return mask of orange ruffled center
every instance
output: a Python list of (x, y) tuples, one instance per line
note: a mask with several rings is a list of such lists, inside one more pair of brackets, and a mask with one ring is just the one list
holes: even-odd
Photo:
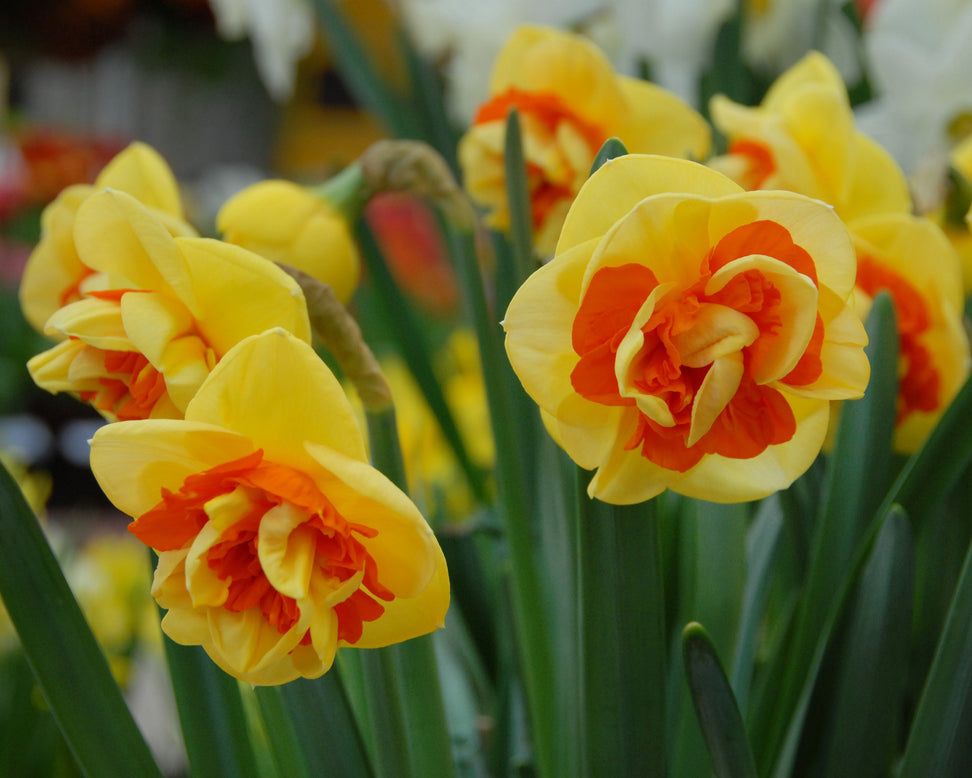
[[(474, 121), (475, 125), (496, 121), (505, 121), (511, 108), (516, 108), (521, 116), (529, 117), (549, 138), (555, 138), (561, 123), (567, 123), (585, 140), (589, 148), (590, 163), (608, 136), (602, 128), (584, 119), (574, 112), (563, 98), (553, 93), (529, 92), (512, 87), (480, 106)], [(573, 198), (576, 191), (575, 182), (554, 181), (550, 179), (540, 165), (527, 160), (528, 185), (530, 189), (532, 222), (535, 229), (541, 226), (552, 208), (560, 201)]]
[[(104, 376), (98, 377), (99, 389), (79, 391), (78, 396), (83, 401), (89, 403), (98, 410), (113, 413), (119, 421), (145, 419), (149, 418), (156, 404), (168, 392), (164, 377), (141, 352), (106, 350), (101, 352), (104, 360)], [(118, 289), (92, 292), (88, 296), (118, 302), (125, 293), (139, 290)]]
[[(780, 391), (755, 381), (753, 371), (768, 357), (782, 333), (781, 292), (768, 276), (757, 269), (742, 270), (714, 292), (706, 293), (707, 283), (718, 270), (734, 260), (754, 254), (769, 256), (784, 263), (817, 284), (815, 265), (807, 252), (793, 243), (788, 231), (773, 221), (757, 221), (730, 232), (701, 260), (699, 279), (687, 288), (667, 290), (657, 301), (647, 320), (642, 324), (637, 354), (626, 371), (635, 394), (649, 398), (649, 404), (663, 403), (661, 412), (645, 413), (630, 390), (622, 393), (618, 376), (618, 352), (643, 306), (660, 284), (652, 271), (638, 263), (603, 268), (594, 273), (574, 321), (571, 342), (580, 358), (571, 375), (572, 386), (582, 396), (600, 404), (633, 407), (637, 412), (635, 430), (625, 445), (661, 467), (684, 473), (709, 453), (731, 458), (753, 458), (770, 446), (790, 441), (797, 427), (791, 408)], [(726, 354), (731, 373), (741, 361), (742, 369), (732, 396), (698, 439), (690, 442), (695, 404), (704, 382), (720, 360), (699, 357), (698, 343), (716, 342), (723, 336), (718, 320), (710, 318), (714, 312), (725, 317), (726, 308), (745, 316), (750, 323), (740, 329), (751, 334), (742, 339), (737, 354)], [(817, 313), (813, 333), (800, 359), (779, 383), (797, 386), (813, 383), (822, 373), (820, 353), (823, 340), (823, 323)]]
[(771, 150), (763, 143), (754, 140), (742, 138), (731, 142), (728, 148), (729, 154), (746, 159), (747, 167), (741, 183), (746, 190), (754, 190), (762, 188), (771, 175), (776, 171), (776, 164)]
[[(234, 613), (257, 607), (270, 625), (285, 634), (301, 617), (298, 601), (275, 590), (261, 566), (258, 547), (260, 523), (266, 512), (286, 502), (307, 516), (296, 531), (314, 533), (314, 573), (339, 584), (361, 574), (361, 584), (345, 599), (332, 606), (338, 621), (338, 639), (352, 644), (361, 638), (363, 623), (379, 619), (385, 609), (375, 598), (390, 602), (395, 595), (379, 582), (376, 563), (360, 539), (376, 537), (376, 529), (348, 521), (338, 512), (309, 475), (289, 467), (264, 460), (261, 448), (249, 455), (189, 476), (176, 493), (163, 488), (161, 502), (130, 524), (128, 529), (146, 544), (160, 552), (187, 548), (210, 520), (208, 507), (213, 500), (245, 488), (248, 506), (205, 552), (206, 563), (228, 586), (228, 595), (221, 606)], [(310, 644), (310, 630), (302, 636), (301, 644)]]
[(889, 293), (895, 305), (901, 362), (899, 369), (899, 386), (897, 410), (897, 423), (901, 422), (914, 412), (933, 412), (939, 408), (941, 379), (930, 352), (922, 343), (924, 335), (930, 328), (931, 316), (926, 300), (908, 279), (868, 255), (859, 255), (856, 285), (872, 298), (882, 290)]

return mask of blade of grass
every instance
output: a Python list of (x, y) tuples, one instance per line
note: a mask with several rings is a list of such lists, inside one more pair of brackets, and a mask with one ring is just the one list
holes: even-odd
[(897, 389), (898, 342), (893, 305), (889, 296), (883, 293), (876, 296), (866, 322), (869, 344), (866, 350), (872, 371), (872, 378), (864, 399), (842, 403), (837, 443), (830, 463), (822, 507), (814, 530), (807, 578), (800, 601), (793, 644), (788, 653), (788, 668), (776, 701), (776, 711), (769, 719), (769, 733), (757, 740), (764, 749), (758, 757), (762, 772), (776, 762), (786, 734), (796, 716), (805, 682), (813, 667), (824, 624), (835, 603), (838, 592), (845, 588), (849, 567), (859, 543), (863, 522), (860, 517), (873, 515), (876, 491), (868, 484), (886, 484), (889, 480), (887, 455), (894, 426)]
[(166, 654), (176, 700), (179, 719), (191, 771), (194, 778), (218, 778), (229, 775), (254, 778), (258, 775), (254, 753), (251, 745), (238, 681), (220, 670), (199, 646), (184, 646), (175, 643), (166, 636), (164, 640)]
[(260, 716), (269, 744), (271, 753), (279, 775), (288, 778), (310, 778), (311, 774), (309, 770), (303, 749), (292, 721), (281, 688), (276, 686), (260, 686), (255, 688), (255, 695), (259, 706)]
[(755, 764), (740, 712), (714, 646), (701, 624), (693, 622), (686, 626), (682, 634), (682, 646), (685, 675), (702, 733), (711, 758), (712, 766), (717, 778), (757, 778)]
[(10, 473), (0, 464), (0, 592), (37, 682), (79, 767), (91, 778), (112, 778), (123, 775), (162, 776), (127, 707), (100, 648), (86, 622), (38, 522)]
[(837, 662), (837, 675), (833, 688), (833, 703), (822, 717), (826, 724), (819, 755), (820, 767), (818, 774), (838, 778), (876, 778), (890, 773), (895, 740), (906, 689), (911, 624), (914, 552), (909, 524), (903, 511), (894, 510), (889, 515), (875, 542), (848, 615), (846, 631)]
[[(514, 263), (511, 285), (514, 291), (537, 267), (533, 253), (532, 210), (527, 178), (520, 123), (518, 112), (515, 107), (510, 109), (507, 116), (504, 147), (504, 161), (506, 192), (510, 217), (510, 232)], [(498, 309), (505, 310), (510, 298), (505, 296), (497, 301)]]
[(967, 735), (972, 721), (972, 546), (970, 546), (932, 666), (913, 720), (898, 774), (899, 778), (915, 778), (934, 775), (944, 778), (968, 775), (972, 767), (972, 742)]
[(583, 761), (584, 775), (666, 775), (666, 706), (667, 652), (658, 530), (653, 501), (634, 506), (613, 506), (588, 498), (584, 486), (588, 476), (579, 472), (577, 488), (580, 652), (582, 685)]
[(307, 766), (311, 775), (332, 778), (371, 778), (373, 774), (363, 741), (337, 668), (316, 679), (298, 679), (280, 687), (280, 696), (290, 716), (296, 736), (302, 747)]
[[(387, 648), (392, 658), (393, 674), (398, 686), (398, 698), (402, 707), (401, 717), (413, 777), (436, 775), (447, 778), (455, 774), (432, 636), (425, 635)], [(404, 491), (407, 485), (393, 406), (380, 411), (366, 412), (370, 449), (374, 465)]]

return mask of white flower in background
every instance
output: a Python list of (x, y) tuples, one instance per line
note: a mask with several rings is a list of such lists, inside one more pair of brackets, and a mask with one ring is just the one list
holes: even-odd
[(851, 21), (840, 11), (844, 0), (744, 0), (745, 16), (742, 48), (744, 58), (755, 68), (762, 69), (775, 76), (792, 66), (810, 50), (815, 49), (824, 53), (837, 68), (846, 83), (851, 86), (861, 79), (860, 56), (858, 50), (857, 33)]
[(297, 62), (312, 49), (316, 34), (316, 24), (314, 12), (307, 0), (210, 0), (220, 36), (232, 40), (250, 36), (259, 74), (271, 96), (278, 101), (286, 101), (293, 93)]
[(864, 40), (869, 75), (876, 99), (857, 110), (858, 126), (885, 147), (909, 175), (920, 173), (927, 175), (929, 167), (944, 175), (949, 147), (960, 138), (950, 137), (949, 132), (972, 114), (972, 4), (966, 0), (882, 0), (869, 15)]

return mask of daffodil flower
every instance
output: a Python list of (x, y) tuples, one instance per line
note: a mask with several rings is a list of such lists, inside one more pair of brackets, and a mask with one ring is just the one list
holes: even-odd
[(901, 453), (912, 454), (920, 447), (968, 376), (970, 368), (970, 343), (963, 324), (963, 298), (960, 263), (954, 249), (941, 229), (928, 219), (904, 214), (887, 214), (854, 221), (852, 233), (858, 257), (855, 300), (859, 315), (866, 317), (874, 295), (887, 290), (895, 305), (900, 346), (898, 403), (894, 447)]
[(172, 236), (156, 213), (122, 191), (109, 190), (88, 196), (77, 211), (73, 236), (80, 261), (94, 272), (84, 297), (59, 309), (47, 322), (46, 331), (66, 339), (30, 360), (27, 367), (36, 383), (47, 391), (72, 393), (95, 407), (108, 420), (181, 417), (197, 389), (221, 357), (241, 339), (279, 325), (309, 343), (310, 329), (304, 296), (294, 279), (270, 262), (243, 249), (212, 239)]
[(339, 204), (330, 201), (326, 195), (285, 180), (267, 180), (247, 187), (225, 203), (217, 216), (217, 226), (226, 241), (241, 246), (270, 260), (292, 266), (330, 285), (340, 302), (347, 302), (356, 290), (360, 274), (360, 258), (351, 230)]
[(93, 185), (80, 184), (67, 187), (43, 212), (41, 222), (41, 238), (26, 264), (19, 291), (21, 306), (27, 320), (37, 331), (44, 331), (47, 320), (59, 308), (81, 298), (83, 289), (92, 284), (94, 270), (81, 259), (75, 246), (74, 225), (76, 214), (82, 203), (93, 194), (106, 188), (128, 193), (150, 208), (173, 236), (196, 236), (195, 231), (185, 220), (178, 184), (164, 159), (147, 144), (135, 142), (117, 155), (101, 172)]
[(589, 173), (593, 161), (603, 142), (616, 135), (630, 151), (702, 158), (709, 153), (710, 131), (703, 118), (676, 96), (647, 82), (617, 74), (598, 48), (580, 36), (543, 27), (524, 26), (517, 29), (497, 58), (490, 83), (490, 99), (479, 108), (472, 127), (459, 144), (459, 159), (470, 196), (488, 209), (490, 224), (500, 230), (509, 227), (509, 213), (505, 189), (504, 154), (506, 121), (509, 110), (516, 107), (520, 118), (536, 248), (542, 254), (551, 254), (569, 206)]
[(222, 669), (253, 684), (280, 684), (299, 677), (316, 678), (329, 669), (340, 646), (380, 647), (441, 628), (450, 595), (444, 557), (430, 528), (410, 499), (367, 462), (363, 435), (338, 381), (306, 343), (276, 328), (242, 341), (218, 364), (188, 406), (184, 420), (145, 420), (106, 425), (92, 438), (91, 468), (106, 494), (118, 508), (135, 519), (129, 530), (160, 554), (152, 592), (166, 613), (161, 626), (178, 643), (202, 646)]
[(911, 211), (911, 201), (905, 177), (891, 156), (875, 142), (856, 129), (845, 86), (836, 68), (822, 54), (811, 52), (776, 80), (759, 106), (749, 107), (738, 104), (721, 95), (712, 98), (710, 108), (713, 124), (728, 140), (728, 154), (709, 160), (709, 165), (729, 176), (746, 189), (784, 189), (819, 199), (833, 206), (845, 221), (878, 213)]
[(618, 504), (641, 502), (669, 488), (688, 496), (719, 502), (754, 500), (786, 487), (809, 467), (821, 448), (828, 424), (830, 400), (860, 397), (869, 377), (863, 325), (852, 306), (856, 264), (851, 238), (840, 219), (824, 203), (788, 192), (747, 193), (721, 174), (693, 162), (648, 155), (629, 155), (607, 162), (582, 188), (566, 220), (554, 259), (525, 281), (511, 302), (504, 321), (508, 357), (526, 390), (539, 405), (549, 433), (581, 467), (598, 470), (588, 488), (589, 495)]

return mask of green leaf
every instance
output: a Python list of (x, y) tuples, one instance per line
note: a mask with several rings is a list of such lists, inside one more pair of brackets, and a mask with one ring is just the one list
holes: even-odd
[(588, 498), (582, 486), (587, 474), (578, 474), (578, 497), (579, 615), (582, 704), (584, 775), (665, 775), (667, 758), (666, 709), (667, 649), (657, 520), (653, 501), (633, 506), (614, 506)]
[(590, 170), (590, 175), (592, 175), (609, 160), (623, 156), (628, 154), (628, 150), (620, 139), (616, 137), (611, 137), (604, 142), (595, 157)]
[(756, 768), (739, 709), (711, 639), (700, 624), (693, 622), (686, 626), (682, 634), (682, 645), (685, 674), (705, 742), (711, 757), (713, 770), (719, 778), (756, 778)]
[(968, 737), (972, 723), (972, 546), (970, 546), (933, 662), (913, 720), (905, 751), (898, 774), (899, 778), (923, 778), (928, 775), (943, 778), (966, 776), (972, 772), (972, 740)]
[(5, 467), (0, 466), (0, 593), (38, 683), (79, 767), (91, 778), (115, 778), (119, 776), (162, 776), (126, 705), (103, 654), (87, 624), (37, 520), (25, 500), (18, 485)]
[(914, 552), (909, 524), (905, 513), (897, 508), (890, 512), (875, 542), (848, 615), (841, 648), (836, 657), (836, 674), (830, 709), (824, 714), (825, 734), (822, 739), (819, 775), (837, 778), (875, 778), (889, 774), (906, 689), (910, 643), (914, 562)]
[(487, 495), (483, 475), (472, 461), (430, 360), (431, 345), (414, 310), (395, 282), (371, 232), (363, 227), (357, 231), (358, 242), (369, 273), (384, 307), (387, 320), (394, 323), (387, 332), (395, 339), (400, 354), (407, 364), (457, 460), (477, 500), (487, 502)]
[(339, 673), (336, 667), (316, 679), (298, 679), (280, 687), (280, 696), (289, 714), (297, 738), (301, 745), (310, 775), (332, 778), (371, 778), (374, 774), (371, 769), (365, 747)]
[(287, 778), (310, 778), (311, 774), (300, 742), (289, 713), (280, 686), (257, 686), (254, 691), (258, 703), (262, 723), (278, 775)]
[[(527, 171), (524, 156), (520, 123), (518, 112), (514, 106), (508, 113), (505, 132), (504, 161), (506, 191), (510, 217), (510, 233), (513, 251), (514, 264), (510, 286), (515, 290), (538, 267), (533, 256), (532, 213), (531, 200), (527, 180)], [(509, 301), (508, 297), (499, 301), (499, 307), (505, 309)]]
[(164, 642), (184, 742), (193, 778), (218, 778), (229, 775), (254, 778), (258, 775), (238, 681), (218, 668), (201, 647), (178, 645), (166, 636)]
[(517, 410), (525, 396), (502, 351), (498, 319), (487, 300), (476, 248), (477, 242), (473, 233), (454, 230), (449, 233), (467, 308), (471, 313), (479, 344), (489, 411), (496, 450), (503, 453), (497, 459), (495, 468), (498, 504), (509, 549), (514, 621), (530, 721), (539, 770), (542, 776), (557, 776), (563, 774), (555, 766), (561, 758), (562, 745), (556, 738), (556, 690), (549, 670), (552, 660), (552, 639), (543, 617), (547, 603), (537, 565), (528, 498), (526, 452), (535, 450), (524, 438), (524, 426), (510, 422), (520, 419)]
[(897, 379), (898, 345), (893, 306), (888, 295), (884, 293), (876, 296), (866, 323), (869, 344), (866, 350), (872, 368), (872, 380), (863, 399), (842, 404), (837, 444), (829, 465), (822, 506), (814, 530), (807, 579), (801, 597), (793, 642), (788, 651), (788, 667), (777, 695), (774, 714), (768, 718), (770, 730), (756, 741), (761, 745), (759, 763), (763, 770), (776, 761), (786, 735), (797, 719), (803, 720), (799, 709), (807, 693), (805, 680), (816, 675), (820, 637), (842, 590), (846, 591), (854, 567), (850, 564), (859, 550), (864, 525), (861, 517), (871, 516), (889, 479), (887, 454), (893, 429)]

